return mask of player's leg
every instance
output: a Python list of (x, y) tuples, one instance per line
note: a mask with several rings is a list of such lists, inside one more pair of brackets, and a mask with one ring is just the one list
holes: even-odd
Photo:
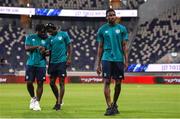
[(53, 93), (56, 99), (56, 102), (53, 108), (54, 109), (56, 109), (57, 104), (59, 95), (57, 86), (56, 86), (57, 72), (57, 65), (55, 64), (50, 63), (49, 65), (49, 69), (48, 73), (50, 74), (50, 86)]
[(33, 109), (34, 107), (34, 103), (36, 99), (34, 91), (34, 88), (33, 83), (35, 79), (34, 68), (35, 67), (27, 65), (26, 68), (25, 78), (26, 84), (27, 89), (29, 94), (31, 98), (29, 106), (30, 109)]
[(108, 116), (109, 115), (113, 115), (113, 112), (111, 106), (111, 97), (110, 93), (111, 93), (110, 87), (111, 81), (111, 62), (107, 61), (102, 61), (102, 68), (103, 74), (104, 88), (104, 94), (107, 106), (107, 107), (106, 111), (104, 115)]
[(66, 62), (62, 62), (60, 63), (59, 64), (59, 69), (58, 73), (59, 79), (59, 84), (60, 88), (59, 93), (58, 104), (56, 110), (60, 110), (61, 108), (61, 104), (62, 104), (65, 91), (65, 77), (67, 76), (66, 67)]
[(33, 98), (35, 97), (34, 90), (33, 82), (31, 81), (27, 81), (27, 89), (32, 99)]
[(58, 103), (61, 104), (62, 104), (65, 91), (65, 77), (62, 77), (60, 81), (60, 85), (59, 83), (60, 87), (60, 99)]
[(35, 79), (34, 68), (33, 66), (28, 66), (30, 65), (26, 66), (26, 70), (25, 79), (27, 85), (27, 89), (31, 97), (31, 98), (35, 97), (34, 88), (33, 83)]
[[(50, 79), (50, 86), (53, 93), (56, 99), (56, 105), (58, 100), (59, 94), (58, 93), (58, 89), (56, 85), (56, 81), (57, 77), (56, 76), (52, 76), (51, 74)], [(53, 108), (54, 110), (54, 107)]]
[(34, 93), (34, 89), (33, 82), (31, 81), (27, 81), (27, 89), (31, 97), (29, 107), (29, 109), (33, 109), (34, 108), (34, 104), (36, 100), (35, 94)]
[(36, 70), (37, 86), (36, 93), (37, 97), (37, 101), (40, 101), (41, 97), (43, 93), (43, 84), (46, 79), (46, 68), (44, 67), (37, 67)]
[(117, 101), (119, 97), (121, 90), (121, 80), (115, 80), (115, 84), (114, 93), (113, 104), (117, 104)]
[(114, 108), (114, 112), (117, 113), (119, 113), (118, 108), (117, 102), (120, 94), (121, 92), (121, 83), (123, 78), (124, 80), (124, 64), (121, 62), (114, 62), (112, 66), (113, 73), (112, 76), (114, 80), (115, 78), (115, 83), (114, 94), (112, 106)]
[(118, 99), (121, 91), (121, 80), (115, 80), (115, 83), (114, 94), (112, 106), (114, 109), (114, 113), (119, 113), (117, 102)]
[(40, 101), (41, 99), (41, 97), (43, 93), (43, 81), (37, 81), (37, 90), (36, 88), (37, 101)]
[(59, 91), (59, 95), (56, 107), (56, 110), (60, 110), (61, 108), (61, 104), (62, 104), (65, 91), (65, 82), (64, 84), (65, 78), (63, 77), (59, 77), (59, 85), (60, 87)]
[(111, 100), (110, 91), (111, 93), (110, 88), (110, 84), (111, 80), (109, 79), (105, 79), (104, 77), (103, 81), (104, 79), (104, 94), (107, 106), (108, 107), (112, 106), (111, 105)]
[(46, 78), (45, 79), (46, 75), (46, 68), (44, 67), (36, 67), (36, 74), (37, 84), (36, 95), (37, 97), (34, 108), (33, 109), (33, 110), (38, 111), (40, 111), (41, 110), (40, 105), (41, 95), (42, 97), (43, 91), (43, 84)]
[(36, 93), (37, 97), (35, 102), (33, 110), (36, 111), (40, 111), (41, 109), (40, 104), (40, 100), (43, 93), (43, 81), (38, 81), (37, 79), (37, 86)]

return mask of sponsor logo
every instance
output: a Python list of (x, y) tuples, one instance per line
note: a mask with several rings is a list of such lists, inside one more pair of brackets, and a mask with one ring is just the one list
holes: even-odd
[(102, 82), (102, 78), (81, 78), (81, 81), (87, 83), (97, 83)]
[(167, 64), (160, 66), (162, 67), (162, 71), (180, 71), (180, 65), (178, 64)]
[(180, 83), (180, 79), (176, 78), (172, 78), (174, 79), (165, 79), (163, 80), (167, 83)]

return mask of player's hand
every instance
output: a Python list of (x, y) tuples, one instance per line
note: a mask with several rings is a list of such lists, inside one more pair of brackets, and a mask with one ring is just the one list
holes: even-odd
[(96, 69), (96, 73), (97, 73), (99, 77), (102, 71), (102, 69), (100, 65), (98, 65)]
[(43, 46), (39, 46), (38, 48), (41, 54), (44, 54), (46, 51), (44, 47)]
[(124, 64), (124, 68), (127, 69), (128, 67), (128, 62), (125, 62)]
[(70, 66), (71, 64), (71, 60), (69, 58), (66, 63), (67, 66)]
[(45, 51), (44, 55), (47, 56), (51, 55), (50, 54), (50, 51), (49, 50), (45, 50)]

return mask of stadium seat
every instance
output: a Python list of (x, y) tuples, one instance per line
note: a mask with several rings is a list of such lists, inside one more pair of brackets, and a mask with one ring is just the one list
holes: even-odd
[[(177, 8), (179, 7), (175, 7), (171, 9), (170, 9), (165, 12), (167, 14), (160, 15), (159, 17), (155, 18), (150, 21), (147, 21), (140, 25), (139, 26), (137, 33), (133, 41), (131, 50), (129, 54), (129, 62), (130, 64), (141, 63), (149, 64), (150, 63), (156, 63), (159, 59), (167, 54), (167, 53), (172, 52), (178, 52), (179, 50), (180, 45), (179, 44), (180, 39), (178, 35), (180, 33), (178, 33), (180, 26), (178, 23), (180, 22), (180, 19), (177, 18), (179, 18), (180, 10)], [(176, 15), (175, 13), (176, 11)]]

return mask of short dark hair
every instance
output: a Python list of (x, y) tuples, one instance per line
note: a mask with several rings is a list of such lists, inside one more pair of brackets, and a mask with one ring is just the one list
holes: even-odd
[(46, 30), (45, 25), (43, 24), (37, 24), (35, 28), (36, 33), (37, 32), (39, 31), (42, 32), (40, 31), (45, 32)]
[(111, 8), (110, 7), (107, 11), (106, 9), (106, 17), (108, 13), (113, 11), (115, 14), (115, 10)]

